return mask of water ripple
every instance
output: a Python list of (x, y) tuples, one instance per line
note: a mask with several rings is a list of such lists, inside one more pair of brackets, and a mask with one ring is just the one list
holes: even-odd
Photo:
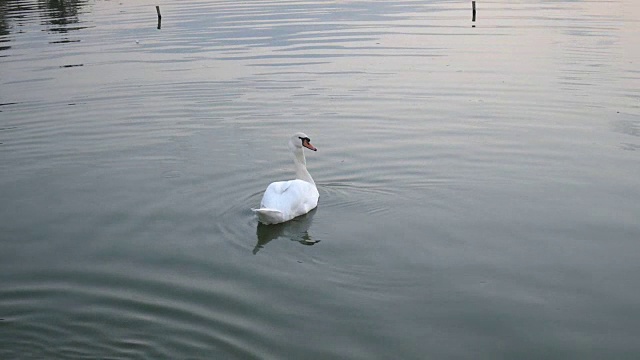
[[(162, 4), (163, 28), (156, 29), (155, 2), (146, 1), (15, 1), (0, 1), (0, 99), (0, 190), (5, 207), (0, 207), (0, 351), (2, 358), (169, 358), (311, 358), (499, 358), (504, 352), (529, 354), (533, 344), (555, 356), (590, 348), (589, 339), (604, 339), (596, 346), (614, 354), (637, 353), (635, 323), (624, 324), (638, 298), (635, 286), (623, 286), (637, 255), (637, 166), (639, 126), (635, 35), (638, 21), (622, 9), (623, 2), (535, 2), (511, 5), (483, 2), (475, 28), (471, 28), (469, 2), (449, 1), (185, 1)], [(285, 225), (261, 226), (252, 212), (270, 181), (292, 178), (292, 165), (285, 138), (298, 129), (308, 133), (320, 150), (306, 159), (320, 191), (319, 208)], [(583, 316), (605, 308), (620, 309), (587, 320)], [(610, 319), (622, 320), (618, 328), (601, 336)], [(588, 272), (619, 282), (593, 281)], [(486, 339), (513, 339), (506, 346)], [(486, 277), (491, 286), (470, 284)], [(530, 278), (542, 267), (546, 276)]]

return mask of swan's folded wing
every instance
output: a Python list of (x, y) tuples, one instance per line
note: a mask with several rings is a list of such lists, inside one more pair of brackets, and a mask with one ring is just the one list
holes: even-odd
[(280, 181), (278, 182), (274, 182), (270, 184), (267, 188), (265, 193), (271, 193), (281, 195), (287, 191), (291, 186), (293, 182), (294, 181)]
[(263, 196), (261, 203), (261, 208), (268, 208), (284, 210), (282, 205), (286, 203), (288, 196), (287, 191), (291, 185), (291, 181), (280, 181), (271, 183), (267, 188)]
[(288, 201), (290, 213), (295, 217), (306, 213), (317, 206), (318, 199), (319, 195), (315, 185), (302, 180), (293, 180), (291, 185), (285, 193), (289, 195), (288, 197), (292, 200)]

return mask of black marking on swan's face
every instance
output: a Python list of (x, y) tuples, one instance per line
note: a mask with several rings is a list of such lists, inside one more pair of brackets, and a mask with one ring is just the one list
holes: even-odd
[(307, 148), (313, 151), (317, 151), (317, 150), (310, 142), (310, 138), (308, 137), (299, 137), (300, 141), (301, 139), (302, 146)]

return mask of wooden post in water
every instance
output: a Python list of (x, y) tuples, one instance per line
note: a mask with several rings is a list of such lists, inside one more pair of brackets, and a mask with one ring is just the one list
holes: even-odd
[(475, 22), (476, 18), (476, 1), (472, 1), (472, 22)]
[(162, 16), (161, 15), (159, 6), (156, 6), (156, 9), (158, 18), (157, 29), (161, 29), (161, 20)]

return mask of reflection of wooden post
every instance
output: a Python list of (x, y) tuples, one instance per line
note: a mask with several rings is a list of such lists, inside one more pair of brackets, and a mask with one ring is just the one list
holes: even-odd
[(476, 18), (476, 1), (472, 1), (472, 21), (475, 22)]
[(160, 11), (159, 6), (156, 6), (156, 9), (158, 18), (157, 29), (161, 29), (161, 19), (162, 17)]

